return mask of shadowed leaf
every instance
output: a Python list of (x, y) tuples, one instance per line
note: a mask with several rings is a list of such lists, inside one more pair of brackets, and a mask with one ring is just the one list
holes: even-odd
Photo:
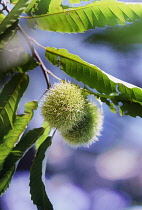
[(43, 135), (41, 136), (40, 137), (37, 141), (35, 147), (36, 145), (36, 149), (37, 151), (41, 144), (42, 144), (49, 134), (50, 130), (50, 127), (47, 122), (44, 122), (43, 125), (42, 125), (45, 130), (44, 131)]
[(114, 45), (124, 45), (133, 44), (142, 43), (142, 21), (137, 21), (134, 23), (128, 24), (124, 26), (117, 26), (112, 28), (108, 28), (102, 33), (93, 34), (85, 40), (93, 44), (93, 43), (95, 44), (103, 41), (108, 42)]
[(31, 197), (33, 201), (33, 202), (37, 207), (37, 209), (42, 210), (53, 210), (52, 204), (50, 202), (46, 194), (45, 187), (42, 178), (45, 172), (45, 169), (46, 163), (44, 163), (45, 165), (43, 166), (43, 162), (45, 158), (46, 155), (45, 154), (47, 150), (51, 143), (51, 137), (48, 137), (40, 146), (38, 150), (32, 166), (31, 168), (30, 175), (30, 189)]
[(14, 173), (16, 168), (16, 164), (30, 148), (43, 133), (45, 129), (43, 128), (36, 128), (27, 132), (22, 138), (20, 142), (18, 142), (16, 146), (15, 146), (7, 157), (3, 165), (3, 169), (0, 172), (0, 195), (5, 192), (5, 191), (9, 186), (11, 179)]

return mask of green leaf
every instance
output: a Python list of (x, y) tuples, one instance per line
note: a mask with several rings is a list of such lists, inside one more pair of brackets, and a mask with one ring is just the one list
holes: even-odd
[(62, 0), (52, 0), (49, 6), (49, 13), (53, 13), (61, 11), (62, 13), (63, 10), (61, 6)]
[(53, 0), (47, 0), (49, 1), (45, 0), (35, 0), (31, 1), (30, 5), (29, 3), (27, 9), (25, 11), (27, 14), (32, 15), (36, 15), (47, 14), (49, 10), (49, 6), (52, 1)]
[(19, 139), (21, 135), (24, 131), (29, 122), (32, 118), (33, 114), (33, 110), (37, 109), (38, 104), (37, 103), (36, 101), (30, 101), (32, 102), (28, 102), (25, 106), (25, 113), (22, 115), (17, 115), (15, 121), (13, 125), (13, 129), (9, 131), (9, 133), (3, 138), (2, 143), (1, 145), (0, 143), (0, 170), (2, 167), (3, 163), (5, 159), (11, 151), (15, 144)]
[(90, 1), (88, 0), (70, 0), (68, 1), (72, 4), (79, 3), (83, 1)]
[(5, 15), (4, 14), (0, 12), (0, 24), (2, 22), (5, 17)]
[(25, 114), (29, 114), (26, 116), (29, 116), (30, 119), (33, 115), (33, 110), (36, 110), (38, 106), (38, 102), (36, 101), (31, 101), (29, 102), (24, 105), (25, 107)]
[(12, 4), (16, 4), (19, 0), (10, 0), (11, 5)]
[(117, 45), (124, 45), (142, 43), (142, 21), (136, 21), (136, 22), (129, 24), (128, 24), (124, 26), (118, 26), (111, 28), (107, 29), (101, 33), (94, 34), (89, 37), (86, 41), (89, 41), (92, 45), (92, 43), (96, 43), (99, 42), (104, 41)]
[(133, 22), (137, 20), (142, 20), (142, 4), (136, 4), (126, 3), (113, 1), (109, 0), (111, 1), (96, 1), (92, 3), (82, 7), (72, 7), (72, 8), (57, 12), (40, 16), (26, 17), (24, 18), (35, 18), (35, 19), (37, 23), (37, 27), (44, 30), (52, 31), (65, 32), (69, 33), (73, 32), (73, 33), (86, 31), (89, 29), (93, 29), (96, 27), (103, 27), (107, 25), (110, 26), (114, 26), (118, 24), (123, 25), (127, 23), (128, 22)]
[(34, 159), (33, 165), (32, 165), (30, 173), (30, 187), (31, 199), (32, 199), (34, 204), (36, 205), (39, 210), (53, 210), (52, 204), (50, 202), (46, 194), (44, 183), (43, 184), (42, 178), (45, 173), (45, 167), (43, 166), (43, 162), (45, 158), (45, 154), (47, 150), (51, 143), (51, 137), (48, 137), (40, 146), (38, 150), (35, 158)]
[(88, 63), (84, 61), (78, 56), (70, 53), (65, 49), (59, 49), (48, 47), (46, 49), (45, 55), (48, 60), (54, 65), (58, 66), (68, 74), (72, 77), (76, 78), (78, 81), (82, 81), (84, 84), (88, 85), (92, 88), (94, 88), (101, 93), (109, 94), (113, 92), (116, 92), (116, 83), (112, 81), (110, 83), (110, 80), (105, 72), (104, 72), (96, 66)]
[[(39, 15), (43, 14), (59, 12), (59, 11), (63, 11), (64, 8), (70, 8), (70, 7), (66, 5), (62, 5), (63, 0), (47, 0), (49, 1), (43, 0), (33, 0), (28, 6), (26, 10), (25, 11), (27, 14), (31, 16), (32, 15)], [(80, 0), (69, 0), (71, 4), (78, 3), (80, 3)], [(90, 1), (88, 0), (82, 0), (85, 1)], [(36, 21), (35, 24), (33, 25), (36, 25)]]
[[(69, 75), (89, 86), (90, 88), (95, 89), (98, 91), (98, 97), (99, 97), (108, 105), (110, 105), (110, 107), (114, 112), (114, 105), (118, 106), (119, 108), (120, 114), (122, 114), (129, 115), (134, 117), (138, 116), (142, 117), (142, 89), (133, 85), (118, 79), (106, 73), (97, 67), (82, 60), (79, 56), (72, 54), (70, 54), (67, 50), (63, 49), (59, 49), (47, 47), (46, 50), (45, 55), (48, 60), (54, 65), (58, 66)], [(131, 106), (136, 107), (136, 110), (134, 111), (133, 112)], [(122, 102), (122, 105), (119, 105), (119, 102)], [(94, 91), (91, 92), (95, 92), (95, 90)]]
[(27, 8), (28, 4), (33, 0), (19, 0), (15, 7), (12, 9), (1, 23), (0, 26), (0, 35), (2, 34), (10, 27), (11, 27), (16, 21), (18, 25), (17, 19), (18, 21), (19, 17), (23, 11)]
[(68, 1), (72, 4), (76, 3), (80, 3), (80, 0), (70, 0)]
[(14, 128), (14, 121), (16, 116), (16, 112), (18, 105), (19, 102), (28, 85), (29, 81), (29, 79), (28, 75), (20, 73), (15, 75), (14, 75), (10, 81), (4, 86), (0, 94), (0, 133), (0, 142), (1, 142), (4, 135), (6, 135), (9, 130)]
[(42, 144), (49, 134), (50, 130), (50, 127), (47, 122), (44, 122), (43, 125), (43, 127), (45, 130), (42, 136), (39, 136), (41, 137), (37, 140), (36, 145), (36, 149), (37, 151), (40, 146)]
[(21, 141), (16, 144), (16, 145), (12, 150), (6, 159), (3, 165), (3, 169), (0, 172), (0, 195), (5, 192), (5, 191), (8, 187), (10, 183), (12, 177), (15, 171), (16, 167), (16, 162), (20, 160), (22, 157), (36, 141), (43, 133), (45, 129), (41, 127), (42, 128), (36, 128), (32, 130), (28, 131), (28, 133), (27, 133), (22, 137)]
[(97, 93), (95, 91), (91, 91), (89, 88), (85, 87), (84, 90), (84, 92), (88, 95), (95, 95), (93, 96), (97, 99), (100, 99), (104, 104), (105, 102), (107, 106), (108, 105), (111, 111), (111, 112), (116, 113), (117, 111), (116, 107), (115, 106), (111, 100), (113, 99), (113, 96), (119, 95), (117, 93), (113, 93), (109, 95)]
[[(110, 110), (114, 113), (119, 112), (121, 116), (122, 115), (129, 115), (133, 117), (134, 117), (138, 116), (142, 118), (142, 104), (140, 100), (136, 100), (130, 97), (132, 97), (131, 93), (130, 95), (124, 94), (124, 93), (122, 90), (121, 93), (122, 94), (114, 93), (107, 95), (97, 93), (92, 91), (88, 89), (89, 90), (84, 90), (88, 92), (88, 95), (93, 95), (97, 98), (98, 98), (104, 103), (109, 106)], [(134, 89), (133, 87), (132, 91), (136, 91), (138, 94), (138, 90), (140, 95), (142, 89), (138, 88)], [(119, 103), (120, 102), (123, 104), (119, 105)]]

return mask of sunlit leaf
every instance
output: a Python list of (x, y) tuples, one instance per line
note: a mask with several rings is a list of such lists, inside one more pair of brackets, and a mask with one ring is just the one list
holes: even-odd
[(43, 128), (36, 128), (34, 129), (29, 131), (22, 137), (21, 141), (16, 144), (16, 145), (12, 150), (6, 159), (3, 165), (3, 169), (0, 172), (0, 195), (5, 192), (5, 191), (8, 187), (10, 183), (12, 177), (15, 171), (16, 167), (17, 160), (18, 161), (19, 161), (27, 151), (36, 141), (43, 133), (45, 129)]
[(2, 13), (0, 13), (0, 24), (2, 22), (5, 17), (6, 16)]
[(68, 1), (72, 4), (76, 3), (80, 3), (81, 0), (70, 0)]
[(38, 105), (36, 101), (30, 101), (32, 102), (28, 102), (25, 106), (25, 111), (23, 115), (17, 115), (13, 125), (13, 129), (9, 131), (9, 133), (3, 138), (2, 143), (1, 145), (0, 143), (0, 170), (2, 167), (2, 165), (5, 159), (11, 151), (15, 144), (19, 139), (21, 135), (24, 131), (29, 122), (32, 118), (33, 114), (33, 110), (37, 109), (37, 107)]
[(116, 83), (112, 81), (111, 83), (110, 80), (106, 74), (100, 69), (96, 66), (88, 63), (84, 61), (78, 56), (70, 53), (65, 49), (59, 49), (48, 47), (47, 46), (45, 55), (48, 60), (54, 65), (58, 66), (68, 74), (73, 77), (77, 79), (78, 81), (82, 81), (84, 84), (88, 85), (92, 88), (94, 88), (101, 93), (109, 94), (113, 92), (116, 92)]
[[(25, 11), (27, 14), (31, 16), (32, 15), (39, 15), (43, 14), (59, 12), (59, 11), (63, 11), (63, 9), (71, 8), (69, 6), (62, 4), (63, 2), (63, 0), (47, 0), (49, 1), (45, 0), (32, 0), (32, 2), (30, 3)], [(76, 3), (80, 3), (82, 1), (80, 0), (70, 0), (68, 1), (72, 4)], [(81, 0), (84, 1), (90, 1), (88, 0)], [(36, 25), (36, 22), (35, 23)]]
[(52, 0), (49, 6), (49, 13), (53, 13), (61, 11), (62, 13), (63, 10), (61, 6), (62, 0)]
[(49, 1), (45, 0), (32, 0), (31, 3), (28, 4), (28, 6), (25, 11), (27, 13), (30, 15), (34, 15), (32, 14), (36, 15), (47, 14), (49, 11), (49, 6), (52, 1), (53, 0), (47, 0)]
[(18, 105), (19, 102), (28, 85), (29, 79), (28, 75), (20, 73), (15, 75), (14, 75), (10, 81), (6, 84), (4, 86), (0, 94), (0, 142), (1, 142), (4, 135), (6, 135), (9, 130), (14, 128), (14, 121), (16, 116), (16, 112)]
[(18, 25), (17, 19), (18, 21), (19, 17), (23, 11), (27, 8), (27, 5), (33, 0), (19, 0), (18, 2), (11, 11), (11, 12), (8, 13), (8, 14), (2, 22), (1, 21), (0, 28), (0, 35), (2, 34), (16, 22), (17, 22)]
[[(46, 57), (53, 65), (60, 66), (60, 69), (64, 70), (67, 74), (82, 82), (90, 87), (90, 88), (95, 89), (102, 95), (98, 96), (104, 100), (104, 102), (111, 100), (111, 102), (106, 104), (110, 104), (112, 110), (112, 104), (118, 106), (120, 110), (120, 114), (127, 114), (134, 117), (138, 116), (142, 117), (142, 89), (137, 87), (133, 85), (118, 79), (106, 73), (100, 69), (96, 66), (88, 63), (82, 60), (79, 56), (69, 53), (67, 50), (63, 49), (59, 49), (48, 47), (47, 46), (45, 55)], [(132, 105), (134, 108), (135, 104), (137, 108), (133, 114), (132, 113)], [(122, 102), (122, 105), (119, 105), (119, 102)]]
[(42, 136), (39, 136), (41, 137), (37, 140), (36, 145), (36, 149), (37, 151), (40, 146), (44, 141), (45, 139), (46, 141), (47, 136), (48, 136), (50, 131), (50, 127), (47, 122), (44, 122), (43, 127), (45, 130)]
[(128, 22), (132, 22), (136, 20), (142, 20), (142, 5), (141, 3), (137, 4), (126, 3), (113, 1), (96, 1), (94, 2), (85, 6), (79, 7), (73, 7), (69, 9), (65, 9), (65, 10), (49, 14), (39, 16), (29, 17), (35, 19), (37, 23), (37, 27), (44, 30), (53, 31), (65, 32), (70, 33), (83, 32), (96, 27), (103, 27), (107, 25), (110, 26), (114, 26), (118, 24), (123, 25), (127, 23)]
[(42, 178), (45, 174), (46, 164), (46, 162), (44, 166), (43, 163), (44, 159), (45, 160), (47, 148), (50, 146), (51, 142), (51, 137), (48, 137), (40, 146), (38, 150), (35, 158), (34, 159), (33, 165), (32, 165), (30, 173), (30, 187), (31, 199), (32, 199), (34, 204), (36, 205), (38, 209), (43, 210), (53, 210), (52, 204), (50, 202), (46, 194), (45, 187)]

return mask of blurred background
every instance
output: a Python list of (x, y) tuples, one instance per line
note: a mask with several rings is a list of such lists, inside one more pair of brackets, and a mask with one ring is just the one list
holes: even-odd
[[(103, 103), (104, 115), (104, 124), (102, 134), (97, 142), (92, 145), (88, 148), (83, 147), (76, 149), (72, 148), (65, 143), (61, 137), (60, 133), (56, 132), (52, 144), (48, 150), (48, 155), (46, 175), (46, 190), (55, 210), (142, 210), (142, 119), (138, 117), (134, 118), (127, 116), (121, 116), (117, 113), (115, 114), (110, 112), (109, 108)], [(106, 72), (120, 79), (133, 84), (142, 88), (142, 27), (135, 25), (128, 24), (127, 29), (122, 26), (117, 27), (112, 31), (111, 27), (99, 28), (80, 34), (64, 34), (52, 32), (47, 32), (40, 30), (28, 29), (27, 33), (33, 37), (42, 45), (59, 48), (65, 48), (71, 53), (77, 54), (86, 61), (97, 66)], [(37, 210), (30, 199), (29, 178), (29, 170), (36, 150), (32, 147), (20, 162), (13, 178), (10, 186), (6, 193), (0, 199), (0, 210)], [(28, 73), (30, 77), (30, 84), (24, 96), (21, 101), (18, 112), (23, 113), (23, 105), (30, 100), (38, 100), (46, 89), (46, 83), (41, 70), (38, 66), (35, 70)], [(69, 80), (79, 85), (83, 84), (70, 77), (58, 68), (48, 63), (44, 56), (44, 50), (35, 46), (47, 67), (57, 76), (63, 79)], [(43, 120), (40, 114), (40, 106), (29, 125), (28, 129), (42, 126)], [(51, 83), (58, 82), (55, 78), (50, 77)], [(21, 23), (26, 31), (27, 29), (24, 20)], [(130, 28), (135, 26), (135, 31)]]

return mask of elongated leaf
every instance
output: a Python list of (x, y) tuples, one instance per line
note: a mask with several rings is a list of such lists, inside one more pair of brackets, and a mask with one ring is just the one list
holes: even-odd
[(45, 152), (46, 152), (48, 147), (50, 146), (51, 142), (51, 137), (48, 137), (40, 146), (37, 153), (32, 166), (31, 168), (30, 177), (30, 189), (31, 197), (33, 201), (33, 202), (37, 207), (40, 210), (53, 210), (52, 204), (50, 202), (46, 194), (45, 187), (42, 178), (43, 174), (44, 176), (45, 170), (45, 166), (43, 169), (43, 162), (45, 158)]
[(77, 79), (78, 81), (82, 81), (84, 84), (88, 85), (92, 88), (94, 88), (101, 93), (109, 94), (113, 92), (116, 92), (116, 83), (112, 81), (110, 83), (110, 80), (107, 75), (96, 66), (94, 65), (92, 65), (82, 60), (79, 56), (69, 53), (67, 50), (63, 49), (59, 49), (47, 47), (45, 55), (48, 60), (54, 65), (58, 66), (68, 74), (73, 77)]
[[(119, 95), (116, 93), (114, 93), (107, 95), (96, 93), (94, 90), (94, 92), (88, 89), (89, 90), (84, 90), (88, 92), (88, 95), (93, 95), (97, 98), (99, 98), (104, 104), (105, 102), (107, 106), (108, 105), (111, 111), (112, 112), (114, 113), (119, 112), (121, 116), (122, 115), (129, 115), (133, 117), (134, 117), (138, 116), (142, 118), (142, 105), (140, 101), (135, 101), (132, 97), (132, 101), (130, 98), (131, 96), (128, 94), (127, 96), (122, 93)], [(120, 102), (123, 104), (119, 105), (119, 103)], [(141, 89), (140, 88), (136, 88), (139, 89), (141, 92)], [(135, 89), (134, 89), (132, 90), (137, 90)]]
[(28, 4), (33, 0), (19, 0), (15, 7), (10, 11), (12, 12), (9, 12), (5, 19), (1, 22), (0, 27), (0, 35), (2, 34), (16, 22), (17, 22), (18, 25), (17, 19), (18, 21), (19, 17), (23, 11), (27, 8)]
[(9, 131), (9, 133), (3, 138), (2, 143), (1, 145), (0, 143), (0, 170), (2, 169), (3, 163), (5, 159), (11, 151), (14, 146), (14, 145), (18, 140), (20, 136), (24, 130), (27, 124), (25, 122), (25, 116), (23, 115), (17, 115), (13, 126), (13, 129)]
[(4, 135), (6, 135), (9, 130), (13, 128), (13, 124), (16, 116), (16, 112), (18, 104), (21, 98), (27, 87), (29, 80), (29, 79), (28, 75), (20, 73), (15, 75), (14, 75), (10, 81), (6, 84), (5, 85), (0, 94), (0, 142), (1, 142)]
[[(30, 3), (25, 11), (27, 14), (31, 16), (32, 15), (39, 15), (43, 14), (59, 12), (59, 11), (63, 11), (63, 8), (68, 8), (70, 7), (66, 5), (62, 5), (63, 0), (47, 0), (49, 1), (45, 0), (32, 0), (32, 2)], [(76, 3), (80, 3), (82, 1), (80, 0), (70, 0), (68, 1), (72, 4)], [(88, 0), (81, 0), (84, 1), (90, 1)], [(36, 22), (35, 23), (36, 25)]]
[(95, 2), (82, 7), (75, 7), (77, 8), (72, 7), (72, 8), (53, 13), (41, 16), (35, 16), (33, 17), (37, 22), (37, 27), (44, 30), (53, 31), (65, 32), (70, 33), (83, 32), (96, 27), (103, 27), (107, 25), (110, 26), (114, 26), (118, 24), (122, 24), (120, 25), (126, 24), (126, 22), (132, 22), (136, 20), (142, 20), (142, 4), (130, 4), (132, 3), (127, 4), (122, 2), (118, 2), (111, 0), (107, 1), (95, 1)]
[(33, 102), (28, 102), (25, 106), (25, 113), (22, 115), (17, 115), (13, 126), (13, 129), (9, 131), (9, 132), (4, 138), (2, 141), (2, 144), (0, 144), (0, 170), (2, 167), (3, 163), (5, 159), (11, 151), (15, 144), (19, 139), (21, 135), (24, 131), (29, 122), (32, 118), (33, 114), (33, 110), (37, 109), (38, 104), (37, 103), (36, 101), (31, 101)]
[[(142, 89), (118, 79), (106, 73), (97, 67), (82, 60), (79, 56), (71, 54), (66, 50), (64, 49), (59, 49), (47, 47), (45, 55), (48, 60), (54, 65), (59, 66), (63, 70), (69, 75), (89, 86), (90, 88), (94, 89), (94, 88), (100, 93), (101, 93), (100, 97), (106, 102), (108, 101), (106, 99), (111, 100), (111, 101), (110, 105), (112, 109), (112, 104), (119, 106), (120, 112), (120, 114), (124, 114), (128, 115), (133, 116), (133, 117), (138, 116), (142, 117)], [(119, 102), (123, 102), (121, 106), (120, 107)], [(134, 110), (132, 109), (137, 108)], [(107, 105), (109, 104), (108, 102)]]
[(5, 172), (7, 173), (3, 173), (3, 169), (1, 172), (0, 170), (0, 195), (5, 192), (5, 191), (8, 187), (12, 177), (15, 171), (15, 167), (13, 167), (8, 171)]
[(113, 45), (117, 44), (119, 45), (123, 45), (142, 43), (142, 21), (136, 21), (136, 22), (123, 26), (118, 26), (111, 28), (107, 29), (101, 33), (94, 34), (89, 37), (86, 41), (89, 41), (92, 45), (93, 43), (96, 44), (98, 42), (105, 41), (113, 44)]
[(43, 135), (39, 137), (39, 139), (37, 141), (35, 147), (36, 145), (36, 149), (37, 151), (40, 146), (44, 141), (45, 139), (46, 141), (47, 136), (48, 136), (50, 131), (50, 127), (47, 122), (44, 122), (43, 125), (42, 125), (45, 130), (44, 131)]
[(3, 169), (0, 172), (0, 195), (5, 192), (5, 191), (8, 187), (10, 183), (12, 177), (15, 171), (16, 167), (16, 162), (20, 160), (27, 151), (36, 141), (43, 133), (45, 129), (41, 127), (42, 128), (36, 128), (27, 132), (22, 138), (20, 142), (14, 147), (6, 159), (3, 165)]

